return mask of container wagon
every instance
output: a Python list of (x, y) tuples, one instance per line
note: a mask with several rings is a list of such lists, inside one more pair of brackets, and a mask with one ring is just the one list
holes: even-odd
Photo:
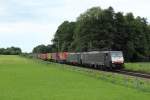
[(47, 53), (47, 60), (49, 60), (49, 62), (52, 58), (52, 57), (51, 53)]
[(68, 52), (60, 52), (59, 55), (59, 62), (62, 63), (66, 63), (67, 58), (68, 56)]
[(81, 64), (81, 53), (68, 53), (67, 60), (68, 63), (73, 64)]

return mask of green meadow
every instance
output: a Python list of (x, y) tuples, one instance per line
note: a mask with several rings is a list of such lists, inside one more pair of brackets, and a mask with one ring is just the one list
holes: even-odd
[(125, 69), (129, 70), (142, 72), (149, 73), (150, 73), (150, 62), (138, 62), (134, 63), (125, 63)]
[(29, 59), (17, 56), (0, 56), (0, 100), (150, 100), (150, 93), (148, 92), (144, 92), (136, 89), (123, 86), (114, 84), (97, 78), (92, 77), (86, 74), (75, 72), (77, 71), (71, 71), (64, 68), (63, 67), (62, 69), (60, 64), (49, 63), (45, 63), (41, 61), (37, 60)]

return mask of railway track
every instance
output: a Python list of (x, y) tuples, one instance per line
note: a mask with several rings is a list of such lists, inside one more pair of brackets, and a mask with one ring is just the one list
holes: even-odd
[(118, 70), (104, 70), (96, 68), (88, 67), (90, 66), (85, 66), (83, 67), (83, 64), (82, 66), (80, 65), (74, 65), (77, 67), (87, 68), (93, 70), (95, 70), (107, 72), (115, 73), (127, 75), (137, 77), (148, 79), (150, 79), (150, 74), (146, 73), (136, 72), (122, 69)]
[(87, 68), (93, 70), (97, 70), (106, 72), (110, 72), (115, 73), (127, 75), (137, 77), (148, 79), (150, 79), (150, 74), (146, 73), (136, 72), (122, 69), (118, 70), (105, 70), (94, 68), (88, 67), (86, 66), (82, 67), (84, 66), (79, 66), (77, 67)]
[[(89, 67), (85, 66), (87, 67), (84, 66), (85, 69), (86, 68), (94, 70), (97, 70), (106, 72), (110, 72), (115, 73), (127, 75), (137, 77), (143, 78), (150, 79), (150, 74), (146, 73), (137, 72), (133, 71), (125, 70), (126, 69), (115, 70), (117, 69), (113, 70), (105, 70), (94, 68)], [(79, 67), (83, 67), (83, 66), (77, 66)]]
[[(93, 70), (97, 70), (106, 72), (110, 72), (115, 73), (127, 75), (131, 76), (144, 78), (149, 79), (150, 79), (150, 74), (138, 72), (131, 71), (122, 69), (120, 70), (110, 70), (112, 71), (108, 70), (104, 70), (95, 68), (93, 68), (86, 66), (83, 67), (83, 64), (82, 66), (80, 65), (73, 65), (77, 67), (87, 68)], [(46, 62), (47, 62), (47, 61), (46, 60)]]
[(128, 75), (138, 77), (150, 79), (150, 74), (143, 73), (130, 71), (124, 70), (114, 70), (116, 71), (112, 71), (116, 73)]

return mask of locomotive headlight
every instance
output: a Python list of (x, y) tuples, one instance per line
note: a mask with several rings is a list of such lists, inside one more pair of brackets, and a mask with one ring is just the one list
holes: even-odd
[(112, 63), (123, 63), (124, 61), (123, 57), (112, 57)]

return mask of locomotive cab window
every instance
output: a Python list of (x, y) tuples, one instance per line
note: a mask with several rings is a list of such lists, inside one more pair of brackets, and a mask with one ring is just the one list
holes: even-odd
[(121, 52), (112, 52), (111, 55), (111, 57), (122, 57), (123, 56)]

